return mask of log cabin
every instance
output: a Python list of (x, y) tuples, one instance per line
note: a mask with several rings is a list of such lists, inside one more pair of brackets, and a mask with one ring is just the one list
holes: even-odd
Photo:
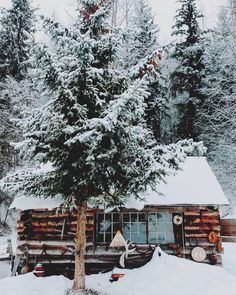
[[(224, 194), (220, 185), (210, 167), (205, 157), (188, 157), (180, 170), (173, 176), (167, 176), (164, 182), (159, 185), (155, 191), (149, 189), (141, 196), (142, 200), (128, 197), (124, 207), (114, 208), (89, 208), (87, 212), (86, 241), (86, 270), (88, 274), (111, 270), (120, 264), (120, 259), (125, 250), (128, 255), (125, 261), (125, 267), (130, 269), (141, 266), (149, 261), (156, 246), (160, 246), (167, 253), (202, 263), (221, 265), (222, 242), (221, 237), (221, 223), (219, 210), (221, 206), (228, 205), (228, 201)], [(73, 276), (74, 263), (74, 239), (76, 228), (76, 214), (56, 211), (63, 201), (59, 195), (55, 199), (23, 198), (16, 198), (9, 208), (19, 211), (19, 218), (17, 222), (17, 244), (16, 257), (32, 270), (38, 262), (43, 263), (48, 274), (64, 274), (69, 277)], [(110, 247), (111, 243), (117, 237), (117, 232), (121, 233), (127, 244), (122, 244), (118, 247)]]

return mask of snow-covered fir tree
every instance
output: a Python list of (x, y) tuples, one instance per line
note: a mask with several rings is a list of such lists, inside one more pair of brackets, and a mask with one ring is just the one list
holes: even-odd
[(137, 71), (137, 78), (127, 76), (127, 70), (114, 69), (113, 61), (118, 58), (117, 54), (120, 36), (110, 27), (107, 20), (110, 15), (112, 1), (106, 0), (82, 0), (79, 8), (80, 14), (79, 20), (75, 27), (66, 28), (49, 20), (45, 20), (45, 28), (55, 46), (48, 48), (47, 44), (36, 45), (34, 49), (34, 64), (36, 71), (38, 90), (52, 98), (42, 107), (19, 122), (25, 131), (24, 140), (18, 144), (25, 157), (32, 160), (38, 166), (19, 171), (6, 179), (5, 190), (13, 192), (17, 195), (34, 194), (39, 196), (50, 197), (61, 194), (69, 205), (77, 210), (77, 223), (75, 261), (75, 277), (73, 287), (73, 292), (79, 292), (85, 288), (85, 272), (84, 259), (85, 237), (86, 209), (88, 201), (93, 202), (105, 203), (109, 205), (120, 205), (131, 195), (137, 195), (146, 190), (147, 186), (155, 187), (165, 176), (174, 172), (189, 152), (200, 152), (204, 150), (201, 143), (196, 144), (191, 141), (184, 141), (167, 146), (157, 143), (152, 133), (148, 128), (144, 115), (146, 106), (145, 100), (149, 95), (149, 83), (156, 71), (154, 65), (149, 65), (142, 78)]
[[(16, 80), (12, 77), (8, 77), (2, 82), (0, 82), (0, 152), (0, 179), (6, 175), (9, 171), (11, 169), (22, 163), (21, 162), (20, 157), (11, 144), (13, 142), (21, 139), (23, 131), (20, 126), (15, 125), (14, 122), (17, 118), (21, 118), (29, 113), (31, 109), (42, 105), (46, 100), (43, 96), (38, 93), (33, 87), (31, 79), (28, 78), (20, 81)], [(0, 207), (2, 202), (4, 203), (8, 203), (11, 201), (11, 197), (7, 195), (0, 190)]]
[[(29, 42), (30, 35), (34, 32), (35, 21), (34, 12), (28, 0), (12, 0), (12, 7), (9, 9), (2, 9), (0, 16), (0, 82), (0, 118), (1, 122), (0, 133), (0, 160), (1, 164), (0, 173), (0, 179), (15, 164), (16, 158), (10, 143), (12, 140), (18, 136), (18, 129), (13, 126), (11, 120), (14, 117), (22, 111), (21, 107), (25, 107), (21, 99), (18, 95), (14, 102), (14, 95), (12, 96), (13, 91), (21, 88), (21, 94), (23, 90), (28, 94), (27, 90), (24, 87), (24, 82), (20, 87), (16, 86), (18, 82), (13, 83), (13, 79), (21, 80), (26, 78), (27, 74), (27, 69), (29, 65), (29, 52), (32, 42)], [(17, 105), (19, 109), (17, 113), (14, 111)], [(6, 78), (9, 76), (14, 78)]]
[[(9, 143), (12, 139), (12, 137), (13, 129), (9, 119), (10, 115), (9, 111), (10, 107), (9, 104), (9, 100), (4, 98), (5, 97), (0, 96), (0, 179), (4, 176), (5, 176), (10, 167), (12, 166), (13, 162), (13, 150)], [(0, 205), (4, 200), (5, 194), (0, 190)]]
[(205, 98), (205, 102), (200, 108), (198, 116), (198, 128), (200, 132), (199, 138), (203, 139), (208, 149), (208, 155), (210, 162), (224, 189), (231, 203), (232, 211), (236, 209), (235, 181), (236, 173), (236, 150), (235, 146), (236, 130), (236, 103), (235, 99), (236, 85), (236, 66), (234, 52), (234, 41), (231, 33), (227, 30), (230, 26), (226, 24), (227, 16), (228, 12), (224, 9), (221, 14), (219, 25), (217, 29), (208, 36), (205, 48), (204, 60), (203, 60), (206, 73), (201, 90)]
[(154, 22), (154, 17), (152, 13), (152, 9), (149, 4), (147, 0), (137, 0), (134, 4), (134, 11), (133, 16), (131, 19), (131, 26), (130, 24), (132, 35), (128, 36), (130, 37), (128, 43), (130, 44), (129, 48), (128, 57), (129, 67), (138, 63), (142, 59), (149, 56), (159, 48), (158, 39), (158, 34), (159, 28)]
[(172, 126), (174, 127), (177, 138), (192, 138), (196, 139), (198, 133), (196, 129), (196, 118), (197, 106), (201, 104), (203, 99), (200, 90), (202, 77), (204, 74), (204, 68), (202, 60), (203, 56), (203, 46), (201, 31), (199, 26), (199, 22), (202, 17), (197, 8), (196, 4), (196, 0), (179, 0), (180, 7), (177, 11), (175, 18), (175, 22), (172, 35), (177, 38), (172, 54), (172, 58), (176, 61), (176, 67), (171, 74), (171, 91), (174, 101), (175, 106), (177, 109), (177, 126)]
[(159, 30), (158, 25), (154, 23), (154, 17), (152, 13), (152, 9), (147, 0), (143, 1), (139, 0), (134, 2), (134, 7), (132, 15), (130, 18), (129, 26), (125, 34), (125, 41), (122, 52), (125, 66), (129, 72), (131, 67), (138, 68), (141, 77), (145, 72), (147, 67), (151, 66), (155, 63), (159, 67), (155, 79), (153, 78), (149, 88), (151, 95), (144, 101), (147, 105), (145, 115), (149, 128), (153, 131), (156, 139), (160, 141), (161, 125), (161, 119), (167, 104), (166, 80), (163, 74), (163, 66), (161, 60), (161, 52), (158, 41), (158, 34)]
[(29, 0), (12, 0), (12, 7), (9, 9), (2, 9), (0, 17), (0, 78), (5, 78), (8, 74), (16, 78), (14, 79), (22, 79), (26, 75), (28, 63), (29, 55), (30, 44), (29, 39), (30, 35), (34, 32), (35, 24), (34, 10), (31, 8)]

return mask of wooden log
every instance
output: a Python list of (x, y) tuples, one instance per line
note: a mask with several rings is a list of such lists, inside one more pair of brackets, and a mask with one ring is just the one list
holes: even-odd
[(219, 212), (217, 211), (210, 212), (206, 211), (203, 211), (201, 214), (202, 217), (217, 217), (218, 219), (219, 215)]
[[(18, 241), (27, 241), (27, 242), (31, 240), (36, 240), (40, 241), (43, 240), (50, 241), (54, 241), (61, 242), (62, 241), (60, 233), (59, 235), (48, 234), (46, 235), (35, 234), (33, 235), (19, 235), (18, 239), (20, 240)], [(63, 240), (67, 241), (74, 240), (74, 235), (64, 235), (63, 238)]]
[(215, 246), (215, 245), (210, 243), (207, 238), (205, 239), (202, 238), (200, 239), (198, 239), (198, 237), (196, 242), (191, 242), (188, 240), (186, 240), (185, 245), (186, 247), (190, 247), (201, 246), (205, 248), (206, 247), (210, 248), (214, 248)]
[(236, 219), (223, 219), (221, 220), (222, 230), (222, 236), (236, 237)]
[(200, 212), (192, 211), (188, 211), (190, 212), (184, 212), (184, 216), (193, 217), (191, 216), (196, 217), (196, 216), (200, 217)]
[(185, 223), (186, 225), (203, 224), (216, 225), (220, 225), (220, 223), (218, 219), (214, 218), (202, 217), (202, 218), (186, 219), (185, 217)]
[(208, 234), (203, 233), (197, 234), (193, 233), (195, 234), (185, 234), (185, 237), (188, 238), (204, 238), (208, 237)]
[(221, 227), (219, 226), (212, 225), (214, 226), (212, 226), (201, 224), (198, 226), (186, 226), (184, 227), (186, 231), (209, 231), (213, 230), (216, 231), (216, 232), (221, 230)]
[[(54, 231), (57, 232), (62, 230), (62, 225), (46, 226), (39, 226), (41, 225), (35, 226), (32, 224), (31, 226), (25, 227), (19, 227), (18, 226), (17, 231), (21, 232), (20, 231), (27, 229), (31, 230), (33, 232), (50, 232)], [(94, 229), (95, 229), (93, 224), (86, 224), (86, 230), (89, 231), (94, 231)], [(66, 229), (71, 231), (75, 231), (76, 229), (76, 225), (69, 225), (65, 227), (67, 228)]]
[[(22, 241), (18, 241), (17, 244), (18, 246), (25, 245), (31, 245), (29, 246), (37, 245), (41, 246), (45, 244), (45, 245), (49, 246), (53, 246), (58, 245), (58, 241), (52, 240), (53, 241), (43, 240), (35, 240), (31, 239), (33, 240)], [(67, 247), (74, 246), (74, 240), (67, 241), (61, 240), (60, 242), (60, 246), (65, 246)]]
[[(40, 219), (45, 218), (54, 219), (52, 218), (59, 219), (63, 219), (68, 218), (72, 219), (76, 218), (76, 214), (64, 213), (56, 214), (56, 212), (42, 211), (38, 211), (40, 212), (32, 212), (30, 215), (31, 218)], [(86, 215), (87, 218), (93, 218), (94, 214), (95, 213), (91, 212), (88, 211)]]
[(230, 243), (236, 243), (236, 237), (226, 236), (221, 236), (223, 242)]
[(220, 218), (212, 217), (202, 217), (201, 220), (202, 223), (207, 223), (217, 225), (215, 224), (219, 225), (220, 224), (219, 219)]

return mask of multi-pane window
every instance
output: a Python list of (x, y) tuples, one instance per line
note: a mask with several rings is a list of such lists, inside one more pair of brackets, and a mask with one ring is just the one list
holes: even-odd
[(119, 213), (98, 213), (97, 216), (97, 241), (102, 243), (106, 243), (111, 242), (115, 235), (117, 231), (118, 231), (120, 227), (119, 218)]
[(110, 213), (97, 213), (97, 243), (110, 243), (119, 229), (121, 231), (125, 239), (131, 241), (135, 243), (140, 243), (147, 244), (145, 243), (157, 244), (174, 243), (175, 241), (172, 220), (172, 214), (166, 212), (154, 213), (132, 212), (123, 212), (117, 213), (118, 212)]
[(155, 244), (174, 243), (175, 241), (174, 234), (173, 230), (172, 215), (171, 213), (162, 212), (160, 213), (149, 213), (148, 215), (148, 219), (149, 235), (148, 242), (151, 243)]
[(123, 220), (122, 224), (123, 234), (124, 238), (133, 242), (140, 243), (147, 243), (146, 228), (146, 222), (145, 213), (123, 213)]

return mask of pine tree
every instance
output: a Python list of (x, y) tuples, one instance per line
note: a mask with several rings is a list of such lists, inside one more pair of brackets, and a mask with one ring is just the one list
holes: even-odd
[(163, 73), (163, 67), (161, 61), (161, 51), (158, 42), (158, 34), (159, 30), (158, 25), (154, 24), (154, 19), (151, 8), (149, 5), (147, 0), (139, 0), (134, 3), (133, 13), (130, 21), (130, 25), (125, 35), (125, 44), (123, 52), (124, 59), (126, 68), (130, 71), (130, 66), (139, 67), (140, 76), (142, 76), (147, 66), (151, 66), (155, 63), (157, 63), (158, 68), (156, 77), (152, 79), (149, 89), (151, 95), (144, 101), (147, 105), (145, 113), (145, 117), (149, 128), (153, 131), (155, 138), (160, 142), (161, 132), (161, 118), (166, 109), (167, 101), (166, 80)]
[(75, 275), (73, 287), (74, 293), (85, 289), (85, 272), (84, 261), (86, 209), (88, 201), (104, 202), (110, 205), (122, 205), (125, 198), (132, 194), (137, 195), (146, 190), (147, 186), (155, 186), (164, 176), (173, 172), (184, 159), (187, 153), (193, 151), (201, 151), (201, 144), (186, 141), (167, 146), (163, 146), (157, 143), (152, 134), (146, 127), (146, 122), (144, 118), (145, 106), (145, 98), (149, 96), (149, 76), (153, 74), (154, 68), (148, 69), (143, 78), (132, 79), (128, 76), (126, 71), (114, 69), (112, 65), (117, 53), (120, 37), (109, 27), (107, 20), (110, 15), (112, 1), (81, 0), (79, 23), (73, 28), (66, 28), (49, 20), (45, 20), (45, 28), (54, 44), (52, 53), (46, 45), (38, 45), (34, 48), (36, 75), (39, 79), (37, 84), (41, 92), (49, 94), (51, 98), (46, 105), (19, 122), (25, 131), (24, 141), (19, 143), (26, 158), (31, 158), (39, 166), (18, 172), (7, 178), (5, 188), (17, 195), (32, 194), (49, 197), (61, 194), (68, 203), (74, 204), (77, 211), (77, 221), (75, 261)]
[(219, 27), (216, 28), (215, 31), (208, 35), (205, 48), (204, 58), (203, 60), (206, 74), (202, 82), (202, 86), (201, 91), (205, 98), (205, 100), (199, 111), (198, 118), (198, 128), (200, 131), (200, 137), (208, 148), (208, 156), (211, 164), (227, 196), (231, 203), (232, 211), (236, 208), (235, 184), (236, 170), (235, 158), (236, 152), (235, 146), (236, 128), (236, 103), (235, 99), (236, 85), (236, 69), (234, 51), (234, 41), (231, 32), (227, 30), (230, 27), (227, 21), (229, 13), (225, 9), (220, 13)]
[(12, 164), (13, 159), (12, 158), (12, 149), (9, 143), (12, 138), (12, 134), (13, 130), (12, 129), (12, 125), (9, 120), (10, 115), (9, 110), (9, 101), (3, 96), (4, 97), (0, 97), (0, 145), (0, 179), (4, 176), (9, 168)]
[[(7, 78), (8, 75), (19, 81), (26, 78), (27, 72), (30, 46), (29, 37), (34, 31), (35, 20), (33, 8), (31, 8), (28, 0), (12, 0), (12, 6), (9, 10), (3, 9), (1, 11), (0, 24), (0, 100), (0, 118), (1, 122), (0, 135), (0, 180), (16, 162), (15, 154), (10, 144), (10, 142), (18, 136), (18, 131), (12, 124), (11, 119), (16, 115), (15, 107), (19, 105), (20, 98), (17, 96), (18, 102), (13, 102), (12, 92), (17, 83), (10, 83), (12, 78)], [(24, 86), (24, 82), (23, 84), (20, 86)]]
[(34, 10), (30, 6), (29, 0), (12, 0), (12, 7), (7, 10), (2, 10), (0, 21), (0, 65), (0, 79), (4, 78), (9, 75), (17, 79), (21, 79), (26, 76), (28, 64), (30, 44), (29, 40), (29, 36), (34, 32), (35, 24)]
[(199, 12), (196, 6), (196, 0), (180, 0), (181, 8), (177, 10), (177, 14), (175, 17), (175, 24), (173, 27), (173, 31), (172, 35), (177, 37), (179, 39), (175, 45), (172, 57), (176, 60), (177, 65), (171, 76), (171, 86), (172, 94), (175, 99), (175, 103), (179, 119), (178, 126), (173, 126), (177, 129), (176, 134), (177, 138), (191, 138), (196, 139), (198, 134), (196, 128), (196, 116), (197, 108), (202, 102), (203, 98), (199, 90), (201, 86), (201, 82), (204, 72), (204, 68), (202, 60), (203, 52), (203, 45), (200, 27), (199, 26), (199, 21), (202, 16)]
[(133, 33), (129, 41), (130, 42), (129, 59), (129, 66), (137, 64), (139, 61), (157, 51), (159, 47), (158, 40), (158, 34), (159, 30), (158, 26), (154, 23), (154, 19), (151, 8), (146, 0), (136, 0), (134, 6), (134, 14), (132, 19), (131, 26)]
[[(21, 130), (20, 126), (15, 126), (14, 122), (17, 118), (21, 118), (25, 114), (29, 112), (31, 108), (39, 106), (43, 104), (46, 99), (43, 97), (39, 96), (38, 92), (33, 89), (32, 81), (28, 78), (20, 81), (18, 81), (11, 77), (7, 77), (3, 82), (0, 82), (0, 151), (0, 179), (4, 177), (11, 169), (19, 165), (20, 161), (20, 157), (11, 144), (13, 142), (19, 141), (22, 137), (24, 130)], [(4, 193), (0, 189), (0, 207), (2, 202), (5, 203), (9, 203), (12, 198)]]

